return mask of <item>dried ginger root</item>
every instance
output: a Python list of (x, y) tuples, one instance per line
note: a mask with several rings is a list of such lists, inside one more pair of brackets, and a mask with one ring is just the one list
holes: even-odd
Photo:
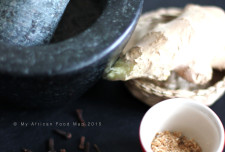
[(179, 75), (188, 81), (197, 84), (204, 84), (211, 80), (212, 76), (212, 67), (220, 70), (225, 69), (225, 43), (223, 42), (225, 38), (225, 14), (223, 10), (217, 7), (207, 6), (200, 6), (191, 4), (188, 5), (182, 10), (174, 8), (163, 9), (145, 14), (141, 17), (131, 39), (118, 60), (106, 75), (106, 78), (110, 80), (121, 80), (125, 81), (130, 79), (143, 78), (151, 79), (159, 81), (164, 81), (168, 79), (171, 74), (171, 71), (175, 71)]

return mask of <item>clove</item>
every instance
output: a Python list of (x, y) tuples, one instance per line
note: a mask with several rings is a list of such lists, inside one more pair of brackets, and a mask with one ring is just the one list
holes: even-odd
[(54, 132), (62, 136), (67, 139), (71, 139), (72, 138), (72, 134), (70, 132), (66, 132), (62, 130), (56, 129), (54, 129)]
[(66, 152), (66, 149), (60, 149), (60, 152)]
[(84, 148), (85, 152), (90, 152), (90, 143), (88, 141), (85, 146), (85, 150)]
[(48, 145), (49, 143), (48, 147), (49, 145), (48, 149), (49, 147), (49, 151), (47, 152), (56, 152), (54, 146), (54, 138), (50, 138), (49, 141)]
[(86, 127), (86, 124), (83, 118), (83, 110), (81, 109), (76, 109), (77, 116), (79, 121), (80, 122), (82, 127)]
[(101, 152), (97, 144), (95, 144), (93, 145), (96, 151), (97, 152)]
[(24, 148), (23, 147), (22, 152), (33, 152), (31, 150)]
[(85, 136), (81, 136), (80, 141), (80, 143), (78, 147), (79, 149), (84, 150), (85, 148)]

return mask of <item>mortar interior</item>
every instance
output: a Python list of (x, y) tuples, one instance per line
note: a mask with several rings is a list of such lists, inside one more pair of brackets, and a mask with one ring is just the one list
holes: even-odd
[(75, 36), (81, 33), (95, 23), (95, 22), (99, 17), (102, 13), (104, 9), (106, 4), (106, 0), (71, 0), (68, 5), (54, 34), (52, 38), (50, 43), (56, 43), (67, 39)]

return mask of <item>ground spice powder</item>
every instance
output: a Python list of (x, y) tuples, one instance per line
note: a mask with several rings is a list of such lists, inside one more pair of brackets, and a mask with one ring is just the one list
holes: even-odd
[(197, 143), (197, 142), (192, 139), (189, 139), (183, 135), (182, 134), (181, 132), (176, 132), (165, 131), (157, 133), (151, 144), (151, 149), (152, 147), (153, 152), (202, 152), (201, 148)]

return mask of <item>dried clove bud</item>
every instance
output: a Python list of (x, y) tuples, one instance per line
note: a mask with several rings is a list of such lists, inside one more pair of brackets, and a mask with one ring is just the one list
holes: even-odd
[(79, 121), (82, 125), (80, 126), (86, 127), (86, 124), (83, 118), (83, 110), (81, 109), (76, 109), (77, 116)]
[(78, 147), (79, 149), (84, 150), (85, 148), (85, 136), (81, 136), (80, 141), (80, 143)]
[(72, 134), (70, 132), (66, 132), (62, 130), (56, 129), (54, 129), (54, 132), (62, 136), (67, 139), (71, 139), (72, 138)]
[(97, 144), (95, 144), (93, 145), (96, 151), (97, 152), (101, 152)]
[(49, 141), (48, 145), (49, 151), (47, 152), (56, 152), (54, 146), (54, 138), (50, 138)]
[(60, 149), (60, 152), (66, 152), (66, 149)]
[(24, 148), (23, 147), (22, 152), (33, 152), (31, 150)]
[(88, 141), (85, 146), (85, 152), (90, 152), (90, 143)]

